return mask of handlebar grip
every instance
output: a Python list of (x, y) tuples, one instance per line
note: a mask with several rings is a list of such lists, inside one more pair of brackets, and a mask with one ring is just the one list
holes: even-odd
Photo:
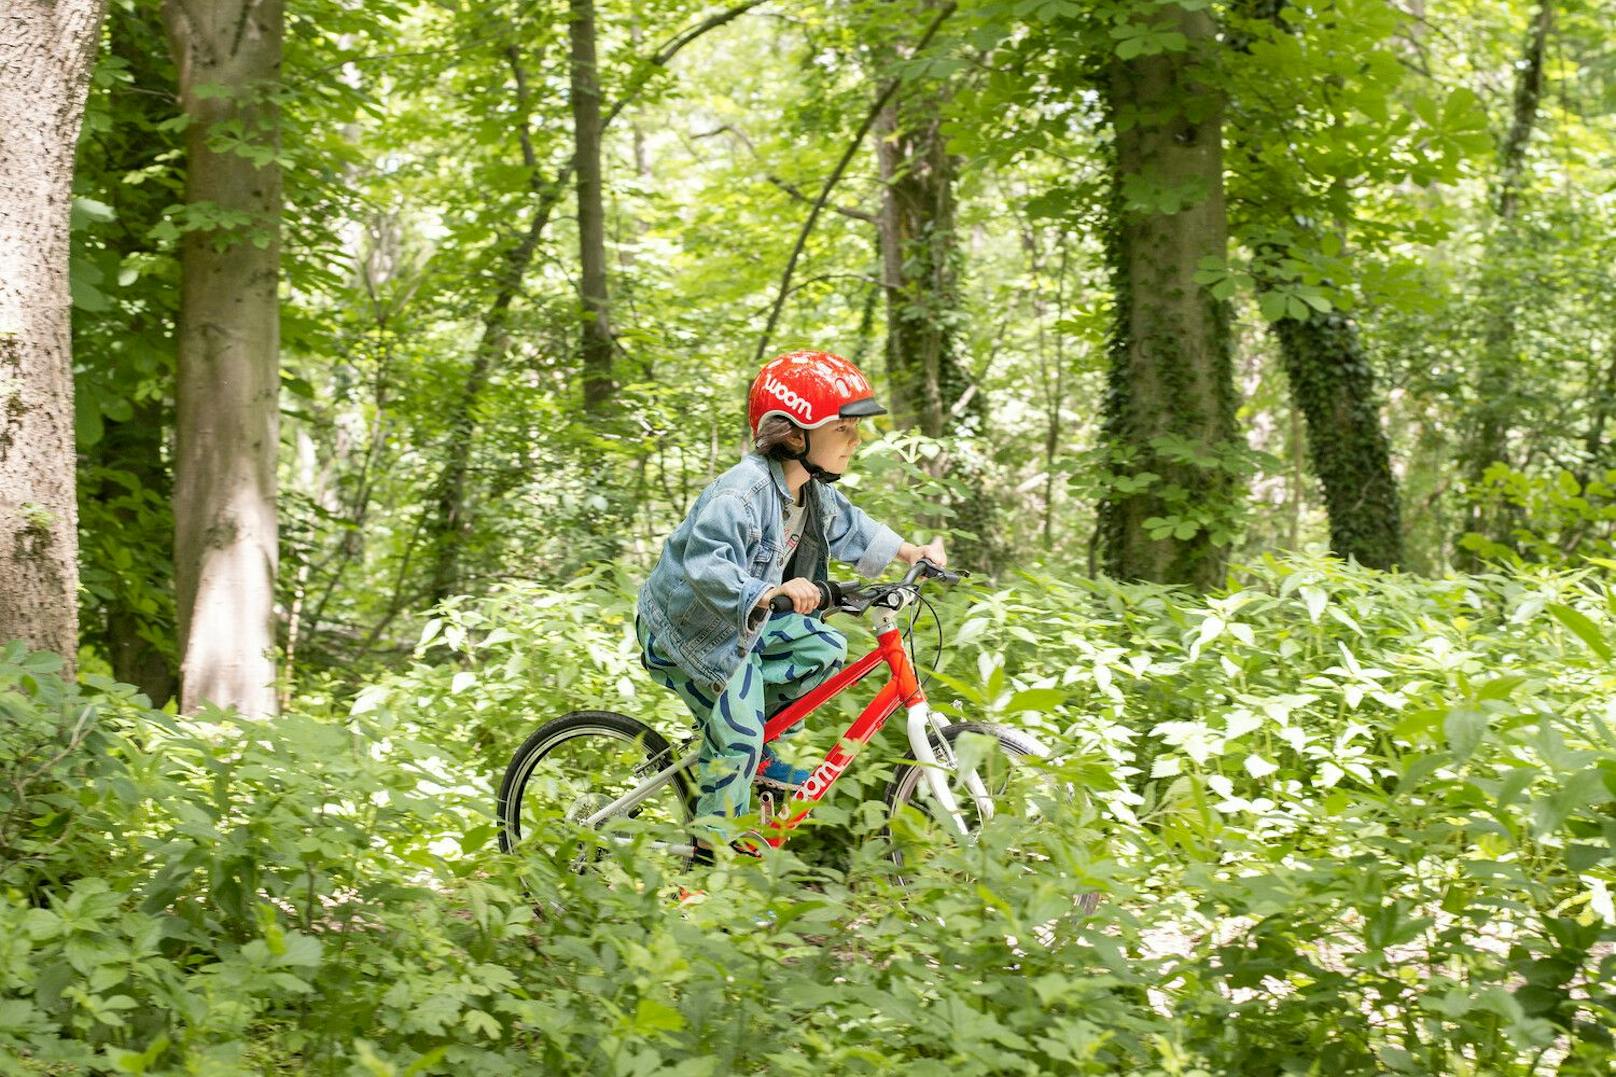
[[(842, 602), (843, 588), (833, 580), (817, 584), (820, 597), (816, 609), (828, 609), (836, 607)], [(782, 593), (773, 597), (769, 603), (769, 611), (774, 612), (788, 612), (794, 609), (794, 603), (790, 597)]]

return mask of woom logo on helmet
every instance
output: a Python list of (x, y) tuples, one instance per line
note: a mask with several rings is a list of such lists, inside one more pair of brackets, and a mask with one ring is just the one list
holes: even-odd
[(779, 400), (787, 409), (797, 413), (807, 422), (813, 422), (812, 406), (809, 402), (787, 386), (778, 381), (771, 375), (765, 375), (764, 389)]

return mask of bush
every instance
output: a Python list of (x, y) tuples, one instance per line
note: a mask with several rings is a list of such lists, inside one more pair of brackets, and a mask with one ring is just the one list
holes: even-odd
[[(1537, 570), (1438, 580), (1369, 573), (1328, 561), (1264, 561), (1218, 596), (1031, 574), (995, 591), (958, 589), (941, 602), (951, 646), (930, 692), (940, 707), (1038, 729), (1085, 793), (1030, 838), (1045, 855), (1020, 873), (990, 855), (1017, 823), (1002, 816), (979, 847), (946, 851), (898, 892), (869, 833), (882, 819), (841, 787), (805, 840), (761, 865), (726, 862), (694, 874), (707, 899), (680, 908), (655, 861), (613, 844), (623, 884), (536, 854), (516, 864), (494, 851), (491, 790), (511, 749), (536, 722), (582, 704), (630, 711), (675, 734), (689, 721), (678, 702), (643, 679), (634, 657), (630, 594), (604, 571), (563, 589), (528, 587), (440, 610), (411, 665), (343, 706), (308, 697), (293, 714), (262, 722), (220, 712), (178, 719), (153, 711), (125, 685), (64, 686), (47, 657), (0, 651), (0, 1068), (15, 1072), (509, 1073), (512, 1069), (619, 1073), (830, 1072), (1010, 1073), (1607, 1072), (1616, 1013), (1616, 915), (1611, 906), (1616, 787), (1610, 647), (1616, 605), (1606, 576)], [(851, 774), (871, 797), (904, 748), (891, 730)], [(1099, 887), (1110, 896), (1095, 916), (1080, 915), (1073, 895)], [(520, 879), (555, 897), (536, 913)]]

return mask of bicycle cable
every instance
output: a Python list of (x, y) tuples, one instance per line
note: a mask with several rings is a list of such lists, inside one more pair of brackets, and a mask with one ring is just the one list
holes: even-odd
[[(938, 651), (931, 668), (934, 672), (943, 655), (943, 635), (939, 616), (933, 605), (917, 589), (915, 610), (903, 637), (908, 645), (912, 666), (918, 671), (919, 667), (914, 644), (914, 632), (922, 604), (931, 614), (937, 629)], [(922, 690), (932, 680), (932, 672), (927, 672), (920, 684)]]

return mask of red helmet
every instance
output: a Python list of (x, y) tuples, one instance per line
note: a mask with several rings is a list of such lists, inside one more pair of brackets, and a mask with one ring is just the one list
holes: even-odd
[(804, 350), (781, 354), (764, 365), (754, 381), (749, 394), (749, 424), (754, 437), (763, 419), (779, 414), (804, 429), (816, 429), (840, 417), (861, 417), (884, 414), (887, 410), (875, 400), (870, 382), (852, 362), (828, 352)]

